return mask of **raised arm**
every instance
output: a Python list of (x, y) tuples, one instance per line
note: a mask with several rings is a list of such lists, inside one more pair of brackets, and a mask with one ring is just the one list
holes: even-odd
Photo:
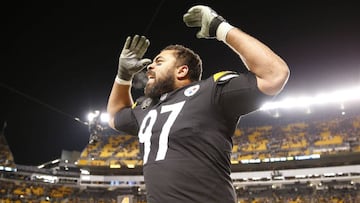
[(142, 36), (135, 35), (134, 37), (127, 37), (126, 41), (123, 48), (119, 58), (118, 72), (115, 79), (108, 101), (107, 107), (107, 111), (109, 115), (109, 126), (114, 128), (114, 117), (117, 112), (124, 108), (132, 106), (133, 100), (131, 94), (131, 84), (133, 75), (140, 71), (152, 62), (150, 59), (142, 59), (150, 43), (149, 40)]
[(274, 53), (271, 49), (261, 42), (253, 37), (236, 28), (233, 28), (227, 33), (226, 38), (226, 44), (232, 48), (240, 57), (248, 69), (256, 75), (257, 79), (258, 88), (264, 93), (270, 95), (275, 95), (279, 93), (283, 88), (287, 81), (289, 76), (289, 70), (287, 65), (284, 60)]
[(117, 112), (124, 108), (129, 107), (133, 104), (133, 100), (130, 91), (131, 86), (129, 85), (125, 85), (119, 84), (116, 82), (114, 82), (108, 101), (107, 108), (107, 112), (109, 115), (109, 123), (108, 123), (111, 128), (114, 128), (114, 117), (116, 113)]
[(262, 42), (239, 29), (229, 24), (223, 17), (219, 15), (213, 10), (209, 6), (198, 5), (189, 9), (187, 13), (183, 17), (185, 24), (190, 27), (200, 27), (200, 31), (196, 35), (198, 38), (213, 39), (215, 38), (225, 43), (237, 53), (247, 68), (256, 75), (259, 90), (268, 95), (276, 95), (282, 90), (288, 79), (290, 72), (286, 62)]

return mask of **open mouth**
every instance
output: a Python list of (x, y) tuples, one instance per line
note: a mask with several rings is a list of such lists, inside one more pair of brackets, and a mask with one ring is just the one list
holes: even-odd
[(147, 71), (146, 75), (149, 81), (150, 80), (155, 80), (155, 73), (152, 71)]

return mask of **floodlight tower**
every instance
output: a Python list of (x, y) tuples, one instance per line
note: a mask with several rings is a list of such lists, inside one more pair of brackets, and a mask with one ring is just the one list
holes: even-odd
[(91, 144), (95, 144), (99, 140), (101, 136), (101, 132), (103, 131), (103, 128), (100, 121), (101, 121), (100, 118), (101, 114), (99, 110), (95, 110), (94, 112), (90, 112), (88, 115), (88, 119), (89, 123), (88, 123), (90, 135), (89, 139), (89, 143)]
[(107, 123), (109, 119), (108, 114), (106, 113), (102, 113), (101, 111), (97, 110), (94, 111), (89, 113), (88, 116), (88, 122), (89, 130), (90, 134), (89, 141), (90, 144), (94, 144), (103, 136), (104, 132), (107, 128)]

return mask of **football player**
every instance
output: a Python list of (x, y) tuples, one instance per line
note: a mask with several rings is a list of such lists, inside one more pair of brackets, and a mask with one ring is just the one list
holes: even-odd
[[(231, 171), (230, 157), (232, 150), (232, 137), (240, 117), (259, 108), (262, 103), (280, 92), (288, 80), (289, 70), (286, 62), (263, 43), (228, 22), (208, 6), (197, 5), (192, 7), (184, 14), (183, 21), (189, 27), (199, 28), (196, 38), (215, 39), (224, 43), (238, 55), (248, 70), (247, 72), (224, 71), (217, 73), (206, 79), (201, 79), (202, 71), (202, 61), (198, 54), (183, 45), (170, 45), (166, 47), (152, 60), (143, 57), (151, 43), (146, 37), (137, 35), (127, 38), (119, 58), (118, 71), (108, 101), (107, 110), (110, 116), (109, 125), (114, 129), (137, 136), (143, 148), (143, 172), (147, 194), (147, 201), (151, 203), (220, 203), (236, 203), (236, 196), (230, 175)], [(134, 103), (131, 93), (132, 76), (147, 67), (147, 75), (148, 79), (143, 96)]]

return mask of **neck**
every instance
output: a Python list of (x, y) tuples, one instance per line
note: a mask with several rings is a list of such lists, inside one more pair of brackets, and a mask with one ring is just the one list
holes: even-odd
[(174, 84), (175, 88), (176, 89), (177, 89), (188, 85), (192, 83), (194, 81), (192, 81), (188, 79), (184, 79), (182, 80), (176, 80), (175, 82), (175, 86)]

